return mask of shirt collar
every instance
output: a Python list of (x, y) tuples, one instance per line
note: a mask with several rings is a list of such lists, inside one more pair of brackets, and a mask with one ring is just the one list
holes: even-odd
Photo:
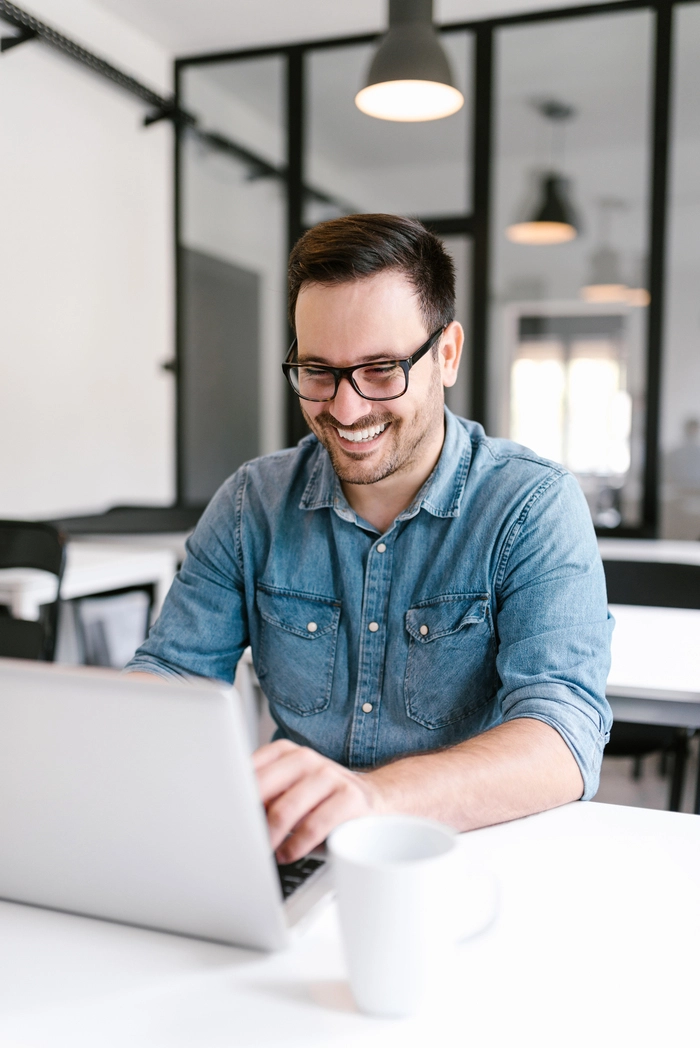
[[(468, 473), (472, 451), (469, 432), (446, 407), (445, 409), (446, 432), (442, 450), (437, 465), (422, 487), (409, 507), (399, 515), (398, 520), (404, 520), (414, 516), (423, 508), (434, 516), (445, 518), (458, 516)], [(300, 502), (300, 510), (311, 510), (331, 507), (343, 519), (357, 523), (357, 516), (348, 503), (327, 451), (318, 443), (310, 477)], [(304, 439), (310, 442), (318, 439), (312, 436)]]

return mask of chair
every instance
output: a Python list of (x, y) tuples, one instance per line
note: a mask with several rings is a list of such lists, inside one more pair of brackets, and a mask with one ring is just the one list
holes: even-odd
[[(608, 601), (613, 604), (700, 609), (700, 565), (652, 561), (604, 560), (603, 564), (606, 578)], [(668, 755), (673, 755), (673, 767), (669, 800), (669, 810), (680, 811), (688, 752), (688, 733), (686, 729), (615, 721), (605, 755), (631, 757), (635, 758), (635, 777), (641, 773), (641, 758), (652, 753), (660, 753), (665, 761)]]
[(0, 520), (0, 569), (36, 569), (48, 572), (57, 577), (57, 587), (55, 600), (43, 608), (39, 621), (30, 621), (14, 618), (10, 609), (0, 609), (0, 656), (53, 661), (55, 649), (60, 589), (65, 559), (65, 542), (61, 533), (51, 525), (40, 523), (11, 520)]

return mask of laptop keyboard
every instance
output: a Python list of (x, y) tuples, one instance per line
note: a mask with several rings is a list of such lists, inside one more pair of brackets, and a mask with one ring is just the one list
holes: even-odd
[(308, 877), (324, 864), (324, 860), (307, 857), (290, 864), (277, 864), (278, 873), (280, 880), (283, 896), (285, 900), (299, 887), (306, 881)]

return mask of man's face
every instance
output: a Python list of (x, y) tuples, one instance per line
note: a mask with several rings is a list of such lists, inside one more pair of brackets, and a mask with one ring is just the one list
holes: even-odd
[[(388, 401), (367, 401), (357, 393), (346, 378), (341, 381), (334, 401), (319, 403), (300, 400), (302, 411), (310, 428), (326, 448), (340, 480), (352, 484), (373, 484), (395, 473), (409, 472), (437, 440), (441, 445), (443, 430), (443, 386), (455, 382), (459, 351), (455, 361), (442, 350), (442, 342), (450, 343), (449, 329), (458, 328), (461, 349), (461, 328), (451, 324), (442, 340), (437, 361), (431, 350), (410, 370), (408, 390), (402, 397)], [(295, 308), (299, 363), (323, 363), (337, 368), (387, 359), (402, 359), (413, 355), (429, 336), (414, 291), (404, 275), (393, 270), (335, 285), (303, 285)]]

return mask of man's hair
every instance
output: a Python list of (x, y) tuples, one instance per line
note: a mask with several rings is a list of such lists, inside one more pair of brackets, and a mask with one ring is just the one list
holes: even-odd
[(455, 302), (455, 275), (453, 262), (440, 239), (415, 220), (389, 214), (357, 214), (320, 223), (305, 233), (294, 247), (290, 255), (288, 272), (289, 318), (291, 329), (295, 330), (295, 311), (299, 292), (305, 284), (331, 285), (371, 276), (380, 272), (393, 270), (404, 274), (414, 289), (429, 335), (454, 320)]

